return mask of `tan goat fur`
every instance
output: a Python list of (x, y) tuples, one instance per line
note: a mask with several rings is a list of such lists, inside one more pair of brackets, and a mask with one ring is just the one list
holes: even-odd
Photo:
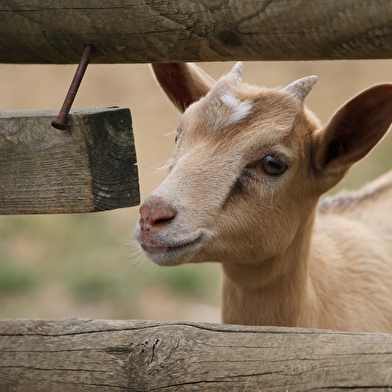
[(319, 202), (320, 197), (339, 182), (353, 164), (364, 157), (385, 135), (392, 120), (392, 84), (375, 86), (358, 95), (342, 107), (324, 128), (303, 103), (317, 77), (302, 78), (283, 89), (266, 89), (242, 83), (240, 62), (226, 75), (215, 82), (195, 65), (177, 63), (153, 65), (157, 79), (169, 97), (183, 113), (178, 128), (177, 145), (169, 176), (142, 204), (135, 235), (145, 253), (157, 264), (171, 266), (185, 263), (220, 262), (223, 270), (222, 297), (222, 319), (224, 323), (325, 328), (335, 330), (392, 332), (392, 172), (357, 193), (349, 193)]

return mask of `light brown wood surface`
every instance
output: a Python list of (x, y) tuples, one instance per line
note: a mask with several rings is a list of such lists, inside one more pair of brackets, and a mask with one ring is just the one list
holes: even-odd
[(0, 322), (0, 390), (9, 392), (62, 391), (201, 391), (315, 391), (324, 390), (335, 391), (358, 390), (377, 391), (390, 389), (392, 381), (392, 336), (383, 334), (347, 333), (336, 333), (328, 331), (265, 327), (245, 327), (225, 325), (178, 322), (118, 321), (79, 319), (65, 319), (58, 321), (30, 320), (4, 320)]
[(181, 61), (266, 60), (376, 59), (392, 57), (392, 2), (388, 0), (311, 0), (224, 0), (194, 1), (186, 0), (156, 1), (148, 0), (132, 1), (118, 0), (88, 1), (71, 0), (63, 1), (35, 0), (15, 0), (0, 2), (0, 63), (79, 63), (85, 44), (92, 44), (96, 49), (90, 62), (103, 63), (139, 63)]

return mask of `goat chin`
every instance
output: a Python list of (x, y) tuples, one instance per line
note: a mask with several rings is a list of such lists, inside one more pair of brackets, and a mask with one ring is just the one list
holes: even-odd
[(369, 185), (362, 191), (338, 196), (318, 204), (321, 196), (340, 182), (352, 165), (367, 155), (386, 133), (392, 121), (392, 84), (377, 85), (357, 95), (340, 108), (324, 128), (303, 103), (318, 79), (314, 76), (302, 78), (281, 89), (268, 89), (242, 83), (241, 64), (236, 64), (232, 71), (215, 82), (194, 64), (175, 63), (171, 64), (154, 64), (154, 71), (159, 82), (168, 96), (183, 113), (177, 131), (177, 144), (169, 176), (142, 204), (135, 235), (145, 254), (157, 264), (169, 266), (207, 261), (221, 262), (223, 272), (222, 297), (222, 320), (227, 323), (323, 328), (347, 331), (392, 332), (392, 190), (392, 173)]

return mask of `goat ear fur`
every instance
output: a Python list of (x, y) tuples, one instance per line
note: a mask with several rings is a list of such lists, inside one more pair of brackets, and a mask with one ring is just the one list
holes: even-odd
[(363, 92), (355, 97), (339, 109), (332, 118), (326, 127), (314, 135), (314, 147), (315, 167), (328, 173), (344, 173), (355, 163), (367, 155), (376, 144), (381, 140), (388, 130), (392, 121), (392, 84), (382, 84), (373, 87)]
[(193, 102), (197, 101), (208, 93), (215, 81), (200, 68), (194, 64), (186, 63), (156, 63), (151, 65), (158, 82), (168, 97), (181, 112), (184, 112)]

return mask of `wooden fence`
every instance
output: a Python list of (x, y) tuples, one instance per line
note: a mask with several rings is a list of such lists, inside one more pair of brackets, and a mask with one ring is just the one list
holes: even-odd
[[(214, 391), (250, 391), (257, 390), (289, 392), (311, 390), (387, 390), (392, 388), (392, 334), (336, 333), (328, 331), (264, 327), (246, 327), (178, 322), (114, 321), (68, 319), (56, 321), (32, 320), (0, 320), (0, 391), (150, 391), (154, 390), (171, 391), (209, 390)], [(43, 63), (62, 64), (79, 62), (85, 44), (92, 44), (95, 49), (92, 63), (141, 63), (163, 61), (373, 59), (392, 58), (392, 3), (388, 0), (313, 0), (226, 0), (186, 1), (182, 0), (88, 1), (11, 0), (0, 3), (0, 63)], [(97, 143), (89, 125), (83, 132), (85, 136), (53, 133), (52, 138), (58, 138), (57, 152), (71, 140), (75, 151), (80, 151), (81, 171), (87, 175), (77, 188), (86, 190), (85, 210), (93, 211), (103, 209), (101, 183), (95, 188), (90, 175), (94, 170), (94, 155), (103, 153), (101, 147), (91, 153), (90, 142)], [(137, 172), (133, 171), (126, 183), (134, 204), (138, 203)], [(133, 147), (132, 133), (125, 139), (121, 136), (111, 147), (112, 153), (120, 146)], [(120, 164), (134, 165), (134, 159), (125, 154), (118, 157)], [(0, 134), (0, 162), (3, 167), (7, 166), (2, 139)], [(46, 138), (47, 133), (39, 131), (49, 152), (52, 145)], [(119, 169), (115, 174), (121, 177), (122, 170), (115, 159), (110, 166)], [(7, 203), (7, 211), (13, 208), (10, 199), (1, 199), (2, 207)], [(112, 139), (113, 126), (102, 131)], [(0, 181), (5, 182), (8, 171), (2, 171)], [(83, 129), (83, 119), (74, 118), (76, 123)], [(122, 203), (124, 192), (113, 196)], [(14, 136), (14, 145), (24, 139)]]
[(112, 321), (77, 319), (65, 319), (58, 321), (4, 321), (0, 323), (0, 391), (32, 392), (37, 391), (75, 392), (100, 391), (255, 391), (283, 392), (330, 390), (365, 390), (378, 391), (390, 389), (392, 384), (392, 334), (336, 333), (328, 331), (285, 328), (242, 327), (225, 325), (178, 322), (165, 323), (141, 321)]
[(179, 61), (268, 60), (372, 59), (392, 58), (392, 4), (390, 0), (312, 0), (205, 0), (197, 1), (171, 0), (167, 1), (147, 0), (132, 1), (126, 0), (83, 0), (13, 0), (0, 2), (0, 63), (78, 63), (85, 44), (92, 44), (96, 48), (92, 61), (99, 63), (139, 63)]

